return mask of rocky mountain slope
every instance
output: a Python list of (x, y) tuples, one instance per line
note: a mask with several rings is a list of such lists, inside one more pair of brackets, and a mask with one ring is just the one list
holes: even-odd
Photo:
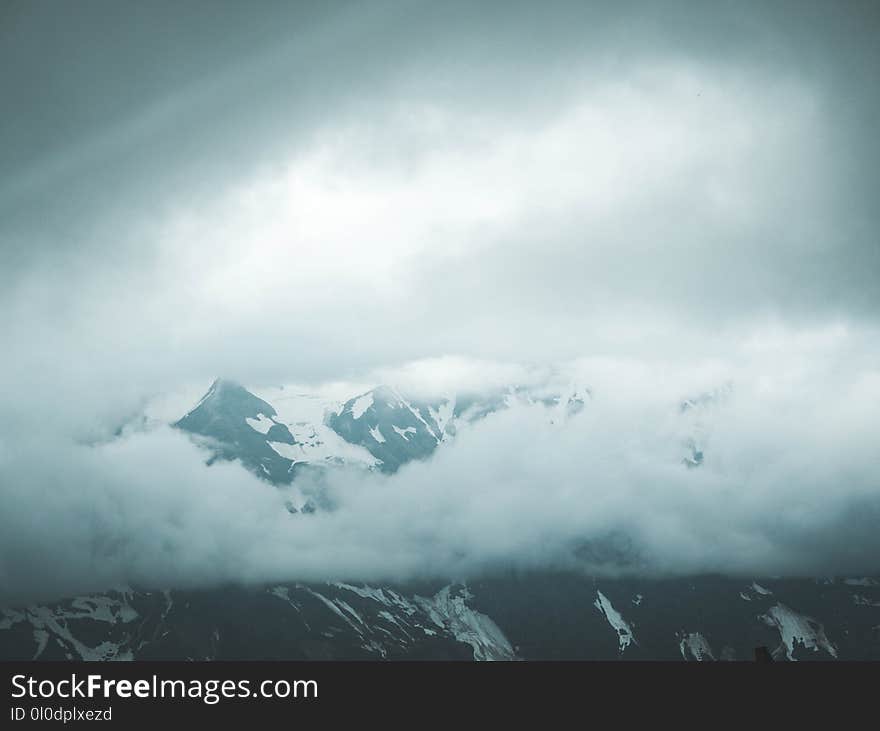
[(597, 581), (574, 573), (536, 572), (481, 578), (466, 585), (375, 587), (359, 584), (290, 584), (248, 588), (230, 587), (199, 591), (137, 591), (127, 588), (52, 604), (0, 609), (0, 659), (130, 660), (135, 659), (451, 659), (461, 660), (565, 659), (726, 661), (752, 659), (755, 646), (767, 646), (776, 660), (866, 660), (880, 657), (880, 581), (867, 577), (831, 580), (741, 580), (711, 576), (659, 581), (624, 579)]

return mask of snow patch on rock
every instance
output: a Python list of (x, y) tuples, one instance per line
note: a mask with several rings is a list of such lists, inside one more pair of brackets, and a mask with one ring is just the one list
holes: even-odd
[(601, 591), (597, 591), (597, 598), (594, 602), (594, 605), (604, 616), (613, 629), (618, 633), (619, 651), (621, 653), (631, 644), (637, 644), (635, 637), (629, 624), (619, 612), (614, 607), (611, 602)]
[(836, 659), (837, 650), (833, 643), (826, 636), (823, 625), (811, 617), (800, 614), (782, 603), (778, 603), (770, 608), (766, 614), (760, 616), (761, 620), (770, 627), (775, 627), (779, 631), (783, 649), (784, 648), (787, 659), (795, 661), (794, 652), (796, 644), (802, 645), (807, 649), (817, 652), (822, 649)]

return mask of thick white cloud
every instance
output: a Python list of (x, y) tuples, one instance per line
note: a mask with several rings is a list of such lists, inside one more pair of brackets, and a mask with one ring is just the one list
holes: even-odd
[[(739, 359), (685, 365), (678, 362), (591, 358), (567, 365), (552, 377), (591, 382), (592, 397), (583, 413), (554, 424), (543, 407), (513, 407), (466, 429), (425, 463), (410, 463), (393, 476), (329, 470), (324, 487), (337, 507), (331, 512), (292, 516), (284, 508), (284, 494), (231, 462), (204, 467), (205, 455), (182, 434), (160, 426), (92, 446), (70, 444), (52, 433), (20, 440), (0, 458), (6, 508), (0, 521), (1, 582), (8, 597), (42, 597), (124, 583), (151, 586), (201, 585), (222, 581), (357, 579), (375, 581), (431, 576), (461, 578), (505, 565), (575, 567), (595, 573), (678, 574), (696, 572), (804, 575), (868, 572), (875, 568), (880, 543), (875, 528), (880, 505), (875, 408), (880, 398), (880, 372), (875, 363), (842, 356), (862, 335), (840, 331), (790, 336), (781, 354), (779, 332), (770, 348), (760, 342), (744, 345)], [(719, 383), (724, 386), (713, 403), (681, 413), (682, 387)], [(687, 469), (681, 461), (694, 437), (706, 455), (700, 468)], [(403, 373), (430, 373), (435, 364), (412, 364)]]

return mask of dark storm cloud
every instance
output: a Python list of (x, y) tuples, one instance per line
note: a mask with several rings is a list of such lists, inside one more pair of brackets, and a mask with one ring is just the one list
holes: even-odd
[[(660, 229), (653, 220), (642, 232), (689, 254), (660, 259), (661, 275), (700, 278), (684, 288), (688, 302), (703, 301), (723, 283), (730, 259), (747, 289), (724, 293), (728, 310), (754, 301), (799, 315), (804, 308), (874, 316), (878, 262), (874, 205), (880, 159), (872, 137), (878, 109), (874, 71), (880, 63), (874, 38), (878, 16), (871, 4), (785, 3), (559, 3), (537, 8), (530, 4), (260, 4), (257, 10), (236, 4), (138, 5), (84, 2), (63, 13), (53, 4), (25, 3), (8, 6), (0, 45), (4, 110), (0, 137), (3, 268), (7, 282), (33, 269), (60, 267), (76, 274), (86, 291), (107, 264), (122, 276), (155, 264), (153, 224), (181, 210), (206, 205), (232, 186), (283, 166), (288, 159), (355, 121), (370, 129), (357, 154), (374, 156), (379, 171), (391, 165), (415, 165), (431, 146), (455, 148), (455, 129), (439, 141), (420, 127), (387, 126), (388, 109), (434, 105), (451, 115), (450, 128), (485, 119), (489, 131), (545, 125), (587, 90), (609, 83), (640, 93), (641, 75), (654, 68), (662, 78), (685, 68), (707, 87), (690, 90), (708, 106), (748, 91), (784, 127), (755, 146), (751, 179), (771, 209), (762, 225), (741, 231), (702, 220), (701, 201), (688, 199), (712, 177), (672, 179), (668, 197), (636, 202), (624, 213), (629, 220), (668, 207)], [(561, 249), (584, 267), (582, 238), (604, 239), (600, 262), (614, 278), (619, 244), (606, 223), (593, 232), (566, 214), (545, 235), (562, 241)], [(765, 147), (784, 139), (792, 85), (809, 97), (813, 106), (792, 116), (815, 116), (786, 158)], [(663, 301), (668, 293), (636, 277), (633, 284), (644, 299)], [(658, 260), (626, 229), (620, 233), (652, 267)], [(504, 235), (530, 238), (520, 250), (536, 251), (534, 230)], [(662, 87), (654, 95), (653, 108), (664, 104)], [(531, 269), (527, 256), (512, 261)]]

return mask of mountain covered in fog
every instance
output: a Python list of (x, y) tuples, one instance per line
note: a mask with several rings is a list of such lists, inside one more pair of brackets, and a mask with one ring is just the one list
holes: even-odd
[[(870, 577), (799, 579), (695, 577), (684, 579), (597, 579), (573, 571), (502, 572), (455, 584), (428, 582), (375, 586), (359, 583), (291, 583), (259, 587), (180, 591), (153, 587), (127, 587), (44, 605), (9, 607), (0, 610), (0, 657), (54, 659), (398, 658), (498, 660), (551, 658), (729, 660), (751, 659), (755, 646), (769, 646), (775, 659), (863, 659), (880, 657), (880, 581)], [(561, 428), (589, 407), (590, 391), (582, 386), (551, 390), (512, 386), (477, 394), (452, 394), (430, 400), (410, 398), (386, 384), (335, 402), (287, 387), (254, 392), (233, 381), (218, 379), (194, 407), (173, 424), (204, 448), (207, 462), (234, 461), (291, 496), (287, 502), (292, 522), (304, 514), (333, 507), (302, 474), (342, 467), (392, 474), (411, 461), (426, 460), (495, 413), (516, 406), (533, 408)], [(700, 467), (709, 446), (704, 414), (725, 400), (726, 388), (681, 401), (680, 414), (691, 436), (681, 446), (682, 470)], [(609, 547), (590, 545), (598, 554)]]
[(197, 437), (212, 454), (212, 459), (238, 460), (258, 476), (276, 484), (291, 484), (300, 469), (346, 465), (392, 474), (407, 462), (426, 459), (459, 431), (515, 403), (545, 409), (548, 419), (563, 419), (575, 416), (583, 407), (590, 391), (575, 387), (562, 391), (551, 392), (519, 386), (494, 389), (482, 394), (454, 394), (431, 400), (408, 398), (391, 386), (381, 385), (341, 402), (326, 401), (312, 395), (283, 388), (273, 389), (261, 398), (233, 381), (218, 378), (197, 404), (174, 425)]

